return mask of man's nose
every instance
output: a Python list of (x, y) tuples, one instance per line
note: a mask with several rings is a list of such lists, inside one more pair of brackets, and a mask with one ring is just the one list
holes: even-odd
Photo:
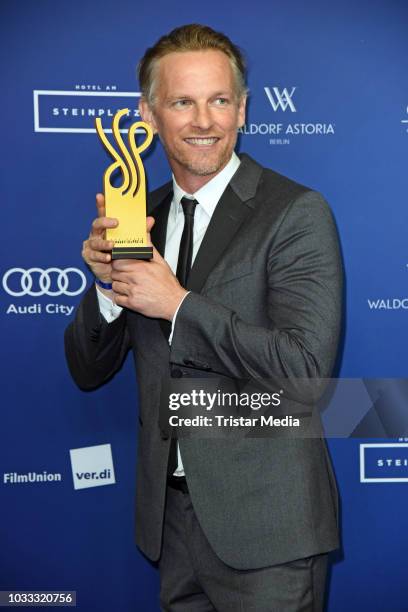
[(193, 119), (193, 125), (203, 130), (208, 130), (212, 126), (213, 122), (211, 112), (206, 103), (201, 105), (196, 105), (194, 114)]

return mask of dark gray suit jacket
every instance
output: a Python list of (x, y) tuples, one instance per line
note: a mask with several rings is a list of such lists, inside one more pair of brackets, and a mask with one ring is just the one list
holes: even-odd
[[(80, 388), (93, 389), (108, 380), (120, 367), (129, 348), (134, 353), (140, 396), (137, 478), (136, 543), (149, 558), (156, 561), (160, 555), (166, 484), (166, 470), (170, 441), (168, 430), (158, 426), (161, 383), (172, 371), (174, 376), (219, 376), (248, 379), (291, 380), (290, 413), (311, 413), (316, 394), (298, 380), (329, 377), (335, 360), (340, 326), (342, 273), (336, 230), (328, 206), (319, 194), (255, 163), (248, 155), (242, 155), (242, 163), (218, 203), (194, 263), (188, 285), (191, 290), (178, 311), (171, 348), (163, 331), (163, 322), (126, 310), (109, 326), (100, 316), (94, 287), (85, 295), (66, 333), (66, 355), (72, 375)], [(202, 527), (215, 552), (226, 564), (239, 569), (259, 568), (329, 551), (338, 547), (337, 491), (325, 442), (320, 437), (297, 439), (289, 435), (275, 439), (234, 434), (230, 439), (180, 438), (180, 447), (193, 505)], [(172, 196), (170, 182), (151, 194), (149, 208), (156, 221), (152, 239), (161, 254), (164, 250), (168, 212)], [(308, 417), (314, 435), (319, 436), (319, 419)]]

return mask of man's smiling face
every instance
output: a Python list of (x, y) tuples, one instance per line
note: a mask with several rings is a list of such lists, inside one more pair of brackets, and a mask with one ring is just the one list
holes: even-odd
[(194, 192), (216, 175), (229, 161), (235, 146), (237, 137), (237, 128), (243, 125), (245, 118), (245, 97), (237, 98), (236, 85), (230, 61), (227, 55), (217, 50), (206, 50), (171, 53), (160, 59), (156, 69), (153, 107), (149, 106), (145, 100), (141, 100), (140, 107), (142, 117), (153, 126), (158, 133), (178, 184), (187, 191)]

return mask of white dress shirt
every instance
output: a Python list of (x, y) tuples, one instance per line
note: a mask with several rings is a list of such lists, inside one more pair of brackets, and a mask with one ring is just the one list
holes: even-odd
[[(234, 151), (229, 162), (218, 174), (195, 193), (190, 195), (178, 186), (173, 174), (173, 196), (168, 217), (165, 250), (165, 258), (174, 274), (176, 274), (179, 248), (184, 225), (184, 214), (181, 203), (181, 198), (186, 197), (197, 201), (194, 218), (192, 263), (193, 263), (215, 209), (221, 197), (232, 177), (240, 165), (240, 160)], [(111, 323), (120, 315), (122, 308), (114, 303), (100, 291), (96, 284), (100, 312), (107, 322)], [(179, 477), (185, 474), (178, 444), (178, 466), (174, 474)], [(169, 342), (171, 344), (176, 317), (182, 302), (181, 301), (173, 318)]]

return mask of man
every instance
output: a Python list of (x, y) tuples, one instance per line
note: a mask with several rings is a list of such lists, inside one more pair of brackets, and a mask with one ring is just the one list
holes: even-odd
[(240, 52), (227, 37), (205, 26), (191, 25), (178, 28), (149, 48), (140, 64), (141, 115), (160, 136), (174, 179), (150, 195), (148, 226), (154, 248), (153, 261), (111, 260), (112, 243), (105, 240), (104, 231), (118, 222), (105, 217), (103, 196), (97, 195), (98, 216), (84, 245), (83, 257), (95, 275), (96, 283), (85, 296), (66, 334), (67, 360), (78, 386), (89, 390), (108, 380), (120, 367), (129, 348), (134, 352), (140, 395), (136, 523), (138, 545), (148, 558), (159, 562), (162, 610), (178, 611), (314, 611), (322, 609), (328, 551), (337, 548), (337, 492), (325, 444), (321, 438), (285, 436), (275, 439), (234, 435), (218, 439), (180, 437), (176, 445), (160, 422), (161, 383), (169, 376), (180, 379), (201, 378), (290, 380), (293, 391), (289, 406), (302, 420), (310, 423), (313, 398), (298, 381), (331, 376), (339, 335), (342, 275), (335, 228), (328, 207), (320, 195), (256, 163), (248, 156), (234, 154), (238, 128), (244, 124), (246, 96), (244, 63)]

